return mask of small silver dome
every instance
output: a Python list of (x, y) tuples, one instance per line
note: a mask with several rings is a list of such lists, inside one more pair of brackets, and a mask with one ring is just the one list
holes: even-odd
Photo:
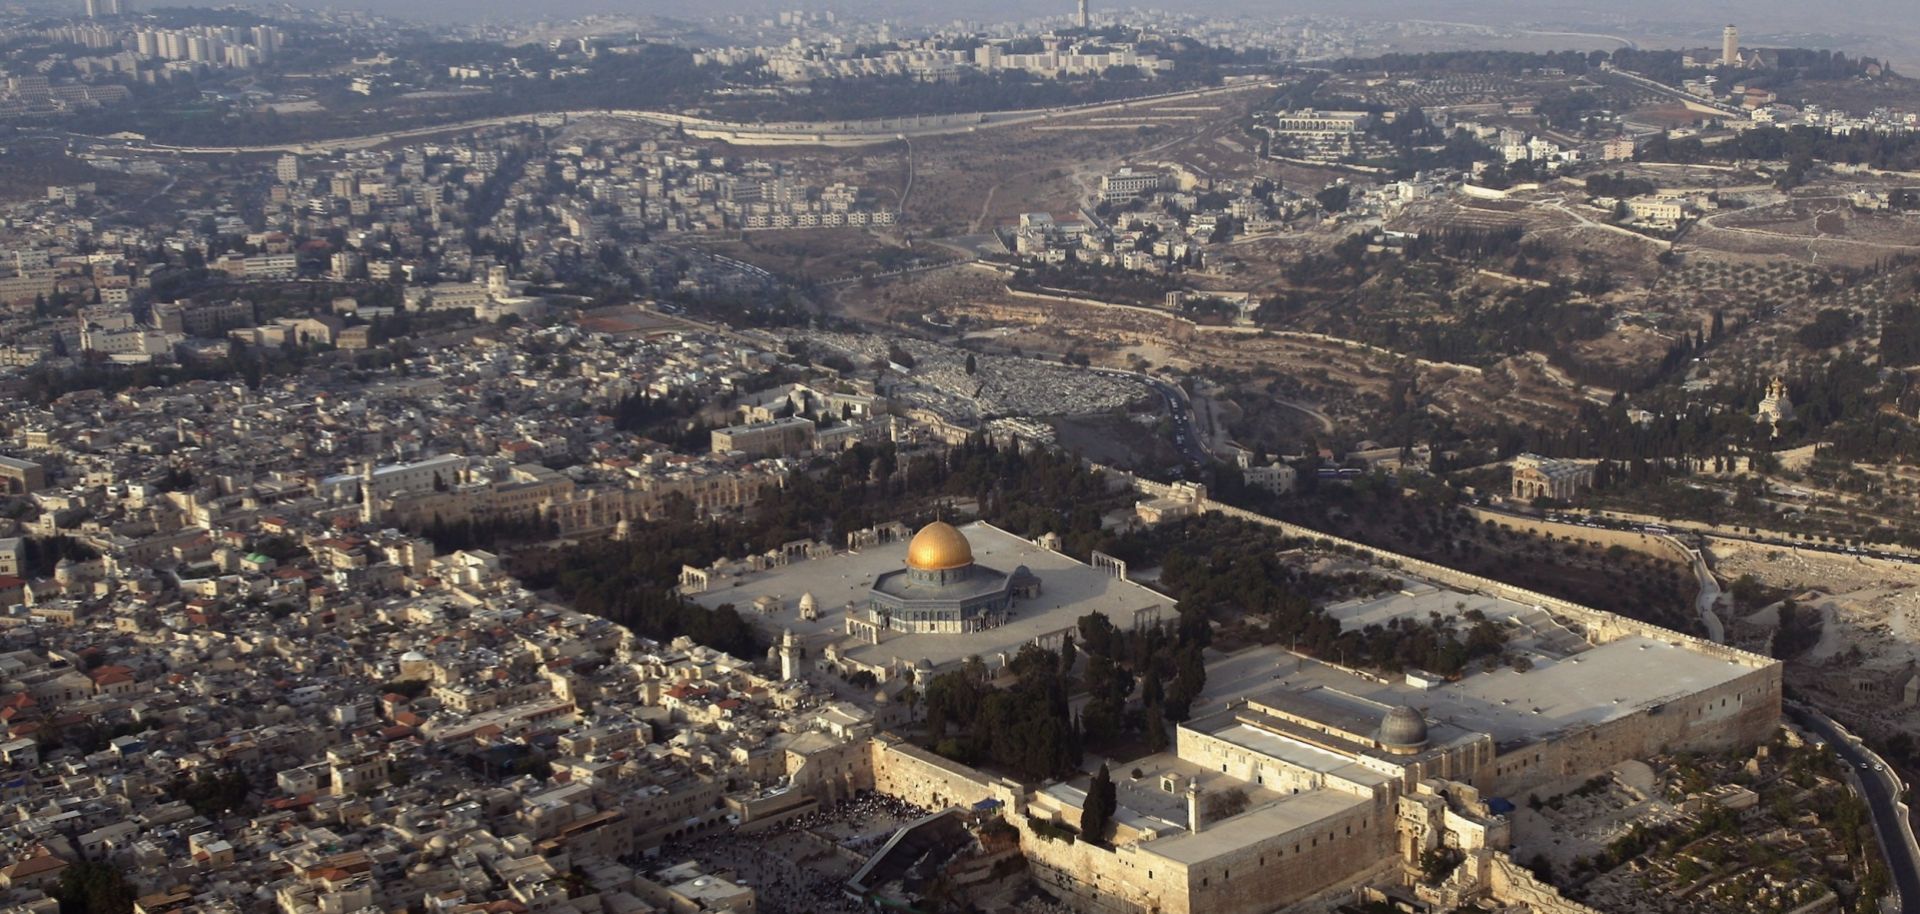
[(1421, 713), (1409, 706), (1396, 706), (1388, 710), (1381, 723), (1378, 735), (1379, 742), (1390, 750), (1406, 752), (1416, 751), (1425, 746), (1428, 740), (1428, 728)]

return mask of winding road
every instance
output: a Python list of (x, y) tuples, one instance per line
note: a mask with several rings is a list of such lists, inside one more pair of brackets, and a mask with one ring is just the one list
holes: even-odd
[(1837, 755), (1857, 776), (1857, 784), (1869, 807), (1878, 839), (1887, 860), (1900, 901), (1899, 909), (1906, 914), (1920, 914), (1920, 851), (1900, 800), (1900, 785), (1883, 761), (1822, 713), (1807, 707), (1791, 703), (1785, 706), (1786, 715), (1798, 724), (1826, 739)]
[(607, 117), (681, 128), (691, 136), (747, 146), (776, 145), (862, 146), (889, 143), (914, 136), (929, 137), (1021, 125), (1182, 100), (1277, 87), (1277, 83), (1263, 79), (1251, 79), (1222, 85), (1054, 108), (973, 112), (933, 116), (857, 121), (748, 123), (720, 121), (671, 112), (630, 109), (587, 109), (516, 114), (372, 133), (358, 136), (276, 144), (247, 145), (185, 146), (63, 132), (57, 134), (68, 141), (138, 152), (189, 155), (220, 155), (277, 153), (311, 155), (371, 148), (397, 141), (489, 127), (587, 117)]
[(1193, 404), (1184, 391), (1175, 385), (1151, 375), (1114, 368), (1092, 369), (1097, 373), (1139, 381), (1149, 386), (1162, 398), (1169, 412), (1174, 436), (1172, 443), (1186, 464), (1196, 470), (1204, 467), (1211, 458), (1211, 452), (1204, 442), (1195, 419)]

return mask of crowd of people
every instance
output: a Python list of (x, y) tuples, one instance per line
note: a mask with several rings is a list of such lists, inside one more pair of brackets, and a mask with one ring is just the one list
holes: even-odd
[(808, 866), (776, 851), (781, 838), (809, 834), (862, 855), (875, 853), (899, 827), (928, 814), (927, 810), (897, 798), (877, 793), (867, 793), (828, 807), (822, 807), (744, 836), (735, 828), (682, 844), (662, 846), (661, 857), (670, 861), (697, 859), (715, 868), (733, 871), (735, 880), (755, 890), (759, 909), (765, 914), (855, 914), (860, 907), (845, 895), (844, 887), (849, 868)]

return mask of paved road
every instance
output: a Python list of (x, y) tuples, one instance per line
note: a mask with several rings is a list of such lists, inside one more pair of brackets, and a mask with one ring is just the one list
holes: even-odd
[(1715, 609), (1722, 592), (1702, 550), (1689, 545), (1677, 537), (1669, 535), (1662, 538), (1687, 554), (1691, 568), (1699, 585), (1699, 591), (1694, 604), (1710, 640), (1716, 643), (1725, 643), (1725, 628)]
[(1170, 413), (1175, 437), (1173, 443), (1186, 462), (1196, 468), (1204, 467), (1210, 458), (1194, 418), (1192, 405), (1182, 390), (1161, 380), (1149, 378), (1147, 382), (1161, 395), (1166, 402)]
[(1880, 844), (1886, 855), (1904, 914), (1920, 914), (1920, 861), (1902, 823), (1902, 816), (1897, 806), (1898, 788), (1890, 772), (1872, 768), (1883, 763), (1843, 733), (1824, 715), (1788, 705), (1785, 712), (1797, 723), (1821, 735), (1833, 746), (1838, 757), (1859, 776), (1858, 782), (1869, 807)]
[(1745, 112), (1710, 99), (1699, 97), (1632, 71), (1623, 69), (1616, 69), (1611, 72), (1647, 89), (1688, 105), (1708, 108), (1722, 115), (1742, 119), (1746, 117)]
[(1278, 83), (1259, 79), (1169, 93), (1045, 109), (975, 112), (924, 118), (897, 118), (868, 122), (772, 123), (753, 124), (710, 120), (679, 113), (621, 109), (586, 109), (516, 114), (330, 139), (264, 145), (184, 146), (124, 140), (60, 131), (51, 133), (73, 142), (137, 152), (194, 155), (221, 155), (286, 152), (307, 155), (370, 148), (399, 140), (552, 118), (607, 117), (685, 128), (691, 136), (722, 139), (740, 145), (872, 145), (893, 142), (908, 136), (935, 136), (1030, 123), (1254, 89), (1275, 89)]
[[(1616, 530), (1698, 535), (1720, 539), (1801, 551), (1825, 553), (1838, 558), (1873, 559), (1920, 564), (1920, 557), (1892, 551), (1901, 547), (1886, 544), (1873, 544), (1866, 547), (1858, 547), (1793, 539), (1779, 531), (1763, 531), (1751, 534), (1742, 532), (1734, 526), (1712, 527), (1685, 520), (1638, 521), (1607, 517), (1602, 514), (1575, 508), (1565, 508), (1546, 512), (1570, 518), (1576, 523), (1590, 518), (1599, 522), (1600, 527)], [(1535, 520), (1543, 519), (1543, 514), (1486, 504), (1475, 504), (1481, 510)]]
[(1161, 396), (1169, 412), (1173, 437), (1170, 442), (1181, 455), (1184, 463), (1196, 471), (1206, 466), (1211, 459), (1211, 452), (1198, 430), (1192, 403), (1182, 389), (1153, 375), (1111, 368), (1094, 368), (1095, 373), (1136, 380), (1146, 384)]

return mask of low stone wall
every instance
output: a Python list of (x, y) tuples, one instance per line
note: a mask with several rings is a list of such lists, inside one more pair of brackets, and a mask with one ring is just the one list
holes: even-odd
[(1685, 564), (1691, 562), (1691, 553), (1668, 538), (1653, 534), (1599, 527), (1585, 527), (1575, 524), (1520, 517), (1468, 506), (1465, 511), (1478, 522), (1492, 521), (1501, 527), (1543, 535), (1550, 535), (1561, 540), (1583, 540), (1606, 546), (1618, 545), (1624, 548), (1653, 555)]
[(1113, 302), (1073, 295), (1064, 291), (1035, 291), (1019, 290), (1008, 286), (1006, 290), (1011, 297), (1022, 299), (1109, 309), (1117, 309), (1185, 324), (1191, 329), (1192, 322), (1166, 309), (1134, 304)]
[(1477, 366), (1428, 359), (1406, 355), (1383, 347), (1357, 340), (1309, 331), (1271, 330), (1265, 331), (1276, 337), (1316, 342), (1349, 350), (1360, 350), (1396, 361), (1409, 361), (1417, 365), (1431, 369), (1456, 371), (1478, 377), (1484, 374), (1484, 369)]

